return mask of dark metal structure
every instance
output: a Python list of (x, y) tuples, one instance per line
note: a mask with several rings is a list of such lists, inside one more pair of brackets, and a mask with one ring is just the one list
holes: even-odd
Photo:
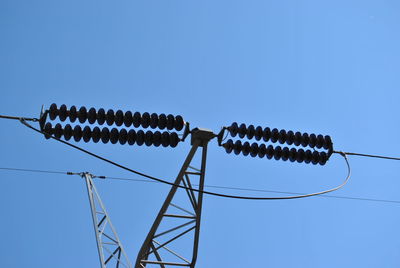
[[(135, 267), (142, 268), (149, 264), (152, 264), (163, 268), (167, 266), (184, 266), (194, 268), (196, 263), (199, 239), (203, 193), (207, 152), (207, 146), (209, 141), (216, 136), (212, 131), (203, 129), (193, 129), (191, 140), (192, 147), (182, 166), (178, 175), (157, 216), (141, 248), (137, 257)], [(183, 256), (169, 247), (176, 241), (186, 235), (191, 235), (192, 239), (192, 253), (190, 257)], [(186, 191), (190, 208), (190, 211), (174, 203), (173, 200), (177, 190)], [(191, 167), (194, 156), (199, 148), (201, 148), (201, 158), (200, 169), (196, 169)], [(169, 229), (163, 231), (159, 228), (161, 224), (170, 219), (176, 220), (172, 224)], [(193, 191), (193, 181), (190, 177), (197, 177), (198, 192)], [(168, 211), (172, 208), (177, 209), (178, 213), (173, 214)], [(186, 190), (178, 189), (178, 185), (186, 186)], [(175, 233), (172, 237), (168, 237), (171, 233)]]

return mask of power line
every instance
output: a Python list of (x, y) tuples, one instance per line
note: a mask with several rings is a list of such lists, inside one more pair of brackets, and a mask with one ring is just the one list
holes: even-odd
[(14, 116), (0, 115), (0, 118), (3, 119), (19, 120), (19, 121), (23, 120), (27, 121), (31, 121), (36, 122), (40, 120), (36, 118), (17, 117)]
[[(365, 157), (378, 158), (390, 160), (400, 160), (400, 158), (399, 157), (395, 157), (383, 156), (379, 155), (365, 154), (350, 152), (333, 151), (333, 153), (350, 155), (357, 156)], [(0, 115), (0, 118), (3, 119), (10, 119), (17, 120), (22, 122), (25, 121), (30, 121), (37, 122), (40, 120), (36, 118), (19, 117), (3, 115)], [(40, 131), (42, 134), (44, 134), (44, 132)], [(223, 139), (224, 140), (226, 137)]]
[[(211, 185), (205, 185), (206, 188), (225, 189), (229, 190), (233, 190), (253, 192), (274, 193), (281, 194), (300, 195), (304, 195), (304, 193), (295, 192), (281, 191), (262, 189), (246, 188), (225, 186)], [(370, 198), (354, 197), (348, 196), (326, 195), (319, 195), (318, 197), (332, 198), (341, 199), (355, 200), (364, 201), (378, 202), (389, 203), (395, 203), (400, 204), (399, 200), (378, 199)], [(80, 173), (57, 171), (45, 170), (16, 168), (0, 167), (0, 170), (16, 171), (23, 172), (41, 173), (52, 174), (70, 175), (74, 174), (78, 174)], [(127, 178), (123, 177), (103, 176), (97, 176), (99, 177), (108, 179), (112, 180), (116, 180), (132, 182), (158, 183), (160, 183), (156, 181), (152, 181), (143, 179)], [(198, 186), (195, 183), (194, 186)]]
[(69, 175), (66, 173), (68, 172), (54, 171), (46, 170), (28, 169), (14, 168), (0, 167), (0, 170), (18, 171), (30, 172), (41, 173), (59, 174)]
[(234, 199), (251, 200), (283, 200), (296, 199), (310, 197), (319, 195), (324, 194), (335, 191), (341, 188), (346, 185), (351, 176), (351, 168), (347, 158), (344, 153), (339, 154), (345, 159), (348, 173), (344, 181), (339, 186), (326, 190), (318, 192), (308, 194), (291, 196), (277, 197), (263, 197), (243, 196), (223, 194), (219, 193), (189, 188), (152, 176), (146, 174), (132, 169), (117, 163), (111, 160), (101, 156), (65, 141), (62, 140), (50, 134), (40, 130), (32, 126), (22, 119), (19, 121), (24, 125), (38, 133), (45, 135), (55, 140), (71, 147), (87, 154), (110, 164), (140, 176), (148, 178), (155, 181), (179, 188), (210, 195), (215, 196)]
[[(35, 128), (26, 122), (25, 118), (19, 117), (0, 116), (0, 118), (3, 118), (19, 120), (20, 122), (29, 128), (39, 133), (46, 135), (58, 141), (71, 147), (81, 151), (94, 157), (109, 163), (120, 168), (136, 174), (140, 176), (148, 178), (155, 181), (173, 186), (180, 188), (187, 189), (185, 186), (177, 185), (168, 181), (151, 176), (135, 170), (129, 168), (110, 160), (93, 153), (82, 148), (48, 134), (40, 130)], [(204, 191), (200, 191), (196, 189), (192, 190), (196, 192), (200, 192), (211, 195), (216, 196), (228, 198), (242, 199), (253, 200), (274, 200), (293, 199), (309, 197), (324, 194), (335, 191), (343, 187), (348, 181), (351, 175), (351, 168), (347, 158), (347, 153), (335, 151), (333, 153), (337, 153), (344, 157), (348, 170), (348, 174), (346, 178), (343, 183), (336, 187), (323, 191), (314, 193), (283, 197), (260, 197), (244, 196), (228, 195), (214, 192)], [(348, 153), (348, 154), (361, 156), (382, 158), (387, 159), (400, 160), (400, 159), (396, 158), (381, 156), (371, 155), (352, 153)], [(38, 121), (35, 118), (31, 119), (30, 118), (26, 120), (33, 121)]]
[[(281, 194), (302, 195), (305, 193), (293, 192), (282, 191), (270, 190), (262, 189), (246, 188), (234, 187), (224, 186), (210, 185), (206, 185), (203, 187), (210, 188), (222, 189), (235, 190), (244, 191), (255, 192), (276, 193)], [(328, 195), (324, 194), (326, 195), (320, 195), (316, 197), (325, 197), (329, 198), (346, 199), (354, 200), (367, 201), (379, 202), (394, 203), (399, 203), (400, 205), (400, 201), (396, 200), (378, 199), (371, 198), (353, 197), (346, 196)], [(140, 182), (151, 182), (156, 183), (158, 182), (145, 180), (129, 178), (109, 177), (105, 177), (108, 179), (121, 180), (125, 181)], [(193, 185), (197, 186), (196, 184)]]
[(335, 153), (343, 153), (347, 155), (360, 156), (365, 157), (378, 158), (390, 160), (400, 160), (400, 158), (394, 157), (383, 156), (377, 155), (366, 154), (356, 153), (348, 152), (344, 152), (332, 151)]

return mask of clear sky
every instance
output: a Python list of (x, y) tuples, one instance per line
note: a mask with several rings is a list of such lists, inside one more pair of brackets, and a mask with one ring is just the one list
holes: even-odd
[[(123, 1), (35, 1), (1, 0), (0, 7), (0, 114), (23, 116), (38, 116), (42, 104), (48, 106), (52, 103), (130, 111), (180, 114), (194, 126), (209, 128), (216, 132), (234, 121), (289, 130), (331, 135), (336, 150), (393, 155), (399, 155), (399, 134), (400, 62), (400, 3), (394, 0), (314, 1), (221, 0)], [(285, 201), (244, 201), (205, 196), (197, 267), (325, 267), (390, 267), (400, 267), (400, 204), (318, 197)], [(1, 252), (0, 267), (98, 267), (97, 252), (84, 181), (78, 177), (58, 175), (26, 173), (0, 170)], [(346, 176), (346, 166), (341, 158), (334, 155), (325, 167), (229, 155), (212, 140), (209, 147), (206, 184), (305, 193), (326, 189), (339, 184)], [(9, 167), (81, 172), (89, 171), (97, 175), (133, 178), (140, 178), (35, 133), (15, 121), (1, 120), (0, 167)], [(161, 184), (106, 180), (95, 182), (130, 258), (134, 259), (169, 189)], [(175, 177), (190, 147), (188, 141), (174, 149), (103, 144), (81, 144), (85, 148), (140, 171), (169, 180)], [(400, 200), (399, 162), (393, 161), (349, 157), (354, 174), (349, 184), (334, 195), (394, 200)], [(274, 195), (270, 193), (226, 191), (231, 194)]]

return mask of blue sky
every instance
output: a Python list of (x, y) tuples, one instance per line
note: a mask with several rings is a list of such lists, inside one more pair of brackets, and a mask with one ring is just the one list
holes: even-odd
[[(0, 1), (0, 61), (1, 115), (38, 116), (42, 103), (48, 107), (51, 103), (146, 112), (181, 114), (193, 126), (208, 128), (216, 132), (233, 121), (305, 132), (331, 135), (336, 150), (393, 155), (400, 155), (396, 136), (400, 129), (398, 122), (400, 43), (400, 5), (398, 1), (162, 1), (4, 1)], [(197, 267), (399, 267), (400, 260), (399, 204), (316, 197), (298, 200), (261, 202), (232, 200), (205, 196)], [(1, 249), (0, 267), (99, 267), (84, 181), (78, 177), (0, 171)], [(308, 193), (332, 187), (340, 183), (346, 175), (345, 162), (336, 155), (324, 167), (229, 155), (212, 140), (209, 149), (206, 184)], [(89, 171), (97, 175), (139, 178), (56, 142), (47, 140), (16, 122), (2, 120), (1, 125), (1, 166), (69, 171)], [(169, 189), (164, 185), (105, 180), (96, 183), (129, 256), (134, 259)], [(175, 149), (97, 144), (81, 144), (86, 148), (135, 169), (170, 180), (175, 177), (190, 147), (188, 141)], [(399, 200), (398, 162), (350, 157), (354, 176), (346, 187), (335, 194), (344, 196)], [(255, 194), (242, 192), (225, 191), (234, 194)]]

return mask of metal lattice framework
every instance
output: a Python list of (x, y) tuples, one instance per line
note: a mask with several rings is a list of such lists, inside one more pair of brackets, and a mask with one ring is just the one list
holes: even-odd
[(116, 232), (112, 224), (109, 216), (94, 184), (93, 181), (94, 176), (86, 172), (80, 175), (85, 179), (90, 204), (91, 212), (97, 245), (99, 255), (100, 265), (101, 268), (113, 267), (118, 268), (122, 268), (124, 267), (131, 268), (132, 266), (128, 258)]
[[(163, 268), (167, 266), (179, 266), (194, 267), (197, 259), (197, 254), (199, 239), (203, 193), (206, 163), (207, 147), (209, 140), (215, 137), (214, 133), (210, 131), (201, 129), (194, 129), (192, 133), (192, 147), (184, 163), (151, 228), (138, 254), (135, 266), (141, 268), (151, 265)], [(185, 236), (190, 236), (189, 238), (192, 242), (192, 249), (191, 256), (187, 257), (177, 252), (171, 247)], [(186, 192), (187, 198), (186, 205), (189, 205), (190, 209), (186, 209), (173, 203), (173, 201), (178, 189)], [(196, 153), (200, 146), (202, 148), (200, 169), (191, 168), (191, 164)], [(170, 221), (168, 230), (160, 230), (163, 223)], [(198, 183), (194, 184), (191, 179), (198, 177)], [(178, 185), (184, 186), (186, 189), (179, 189)], [(194, 185), (198, 185), (197, 191), (194, 191)], [(174, 209), (177, 213), (171, 213)]]

